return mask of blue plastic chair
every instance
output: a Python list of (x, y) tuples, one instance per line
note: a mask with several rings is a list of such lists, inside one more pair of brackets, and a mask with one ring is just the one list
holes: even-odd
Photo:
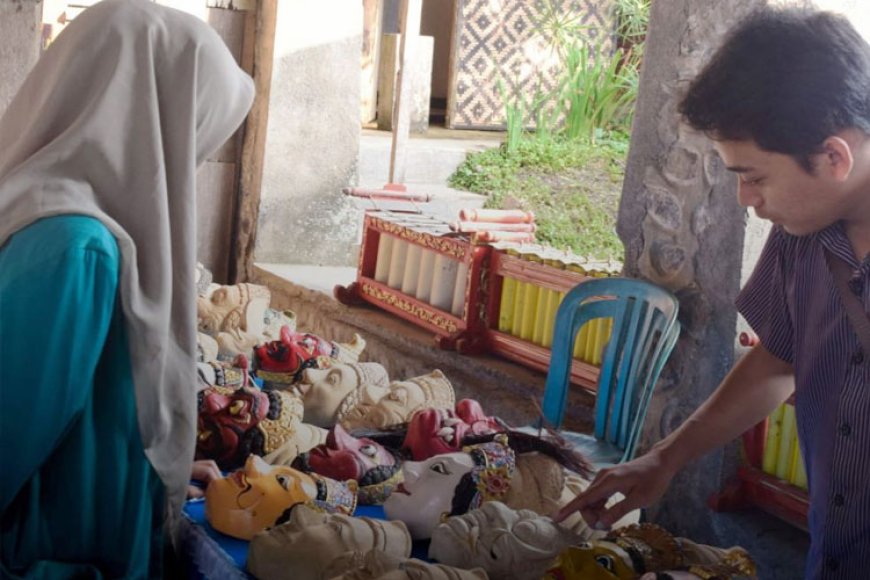
[(575, 340), (582, 326), (591, 320), (601, 318), (613, 318), (612, 334), (603, 354), (595, 406), (594, 434), (560, 432), (562, 436), (598, 467), (624, 462), (634, 458), (647, 409), (657, 380), (679, 336), (680, 326), (676, 319), (679, 306), (675, 297), (667, 291), (644, 281), (622, 278), (603, 278), (583, 282), (568, 292), (557, 311), (549, 370), (546, 382), (543, 406), (543, 420), (548, 425), (560, 430), (566, 406)]

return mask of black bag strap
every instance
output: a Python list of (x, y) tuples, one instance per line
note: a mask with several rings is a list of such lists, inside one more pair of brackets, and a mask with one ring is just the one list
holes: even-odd
[(825, 247), (825, 253), (828, 266), (840, 294), (841, 299), (853, 328), (861, 343), (865, 355), (870, 355), (870, 321), (864, 309), (862, 301), (852, 292), (848, 285), (851, 274), (851, 268), (847, 263)]

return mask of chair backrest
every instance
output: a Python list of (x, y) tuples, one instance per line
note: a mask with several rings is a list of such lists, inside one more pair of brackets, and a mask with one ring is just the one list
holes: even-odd
[(582, 326), (591, 320), (599, 318), (613, 318), (612, 333), (603, 355), (598, 384), (595, 413), (595, 437), (607, 441), (623, 451), (622, 462), (632, 458), (656, 381), (679, 336), (680, 327), (677, 321), (678, 301), (667, 291), (644, 281), (622, 278), (603, 278), (583, 282), (567, 293), (557, 311), (549, 370), (546, 383), (543, 407), (544, 420), (557, 428), (561, 428), (567, 400), (574, 343)]

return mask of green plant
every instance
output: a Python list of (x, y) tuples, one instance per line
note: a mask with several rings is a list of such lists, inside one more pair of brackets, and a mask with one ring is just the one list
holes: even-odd
[(586, 27), (581, 22), (581, 15), (567, 10), (562, 10), (556, 7), (551, 0), (543, 0), (540, 11), (534, 21), (535, 30), (547, 43), (555, 53), (559, 56), (560, 60), (564, 60), (567, 48), (579, 38)]
[(511, 152), (505, 146), (470, 155), (451, 177), (450, 186), (487, 195), (486, 206), (495, 208), (516, 207), (535, 211), (538, 228), (536, 235), (539, 241), (560, 248), (568, 248), (579, 254), (593, 257), (622, 259), (622, 245), (615, 232), (616, 207), (619, 196), (627, 147), (627, 136), (622, 133), (600, 131), (596, 145), (581, 140), (569, 140), (563, 136), (556, 135), (546, 139), (525, 136)]
[(624, 45), (636, 46), (644, 42), (649, 24), (649, 16), (651, 4), (651, 0), (615, 0), (614, 15), (616, 22), (616, 33)]
[(523, 136), (526, 111), (526, 105), (522, 94), (518, 91), (509, 92), (503, 80), (499, 78), (498, 83), (499, 91), (501, 95), (505, 110), (506, 133), (505, 146), (509, 152), (513, 152), (518, 148), (519, 143)]
[(499, 88), (505, 109), (507, 129), (506, 147), (511, 152), (515, 152), (524, 133), (524, 127), (534, 121), (536, 139), (546, 141), (558, 134), (563, 134), (572, 139), (583, 139), (594, 143), (600, 131), (630, 131), (633, 113), (633, 105), (637, 97), (639, 57), (648, 21), (649, 0), (618, 0), (616, 8), (620, 42), (631, 42), (627, 51), (621, 49), (607, 50), (604, 43), (590, 45), (584, 37), (585, 27), (581, 25), (578, 14), (556, 8), (551, 0), (544, 0), (536, 23), (536, 32), (546, 40), (559, 57), (561, 74), (552, 90), (543, 91), (539, 82), (534, 96), (528, 102), (518, 89), (508, 92), (503, 81), (499, 79)]
[[(604, 43), (589, 44), (578, 15), (556, 9), (551, 0), (544, 0), (536, 28), (558, 57), (560, 73), (552, 90), (544, 90), (541, 79), (531, 99), (522, 94), (520, 82), (513, 82), (511, 91), (500, 79), (499, 89), (505, 109), (507, 135), (502, 147), (469, 156), (450, 179), (451, 186), (487, 195), (486, 207), (530, 209), (536, 213), (537, 237), (541, 242), (592, 257), (622, 259), (624, 250), (615, 232), (616, 205), (624, 172), (634, 107), (639, 83), (639, 69), (648, 18), (650, 0), (617, 0), (617, 47), (613, 50), (606, 49)], [(533, 134), (525, 130), (533, 121), (535, 126)]]
[(608, 56), (602, 50), (590, 51), (588, 45), (573, 44), (566, 54), (564, 79), (560, 85), (560, 101), (565, 103), (565, 134), (570, 139), (584, 138), (594, 143), (597, 131), (612, 129), (630, 129), (632, 111), (637, 92), (636, 70), (622, 66), (623, 54), (618, 49)]

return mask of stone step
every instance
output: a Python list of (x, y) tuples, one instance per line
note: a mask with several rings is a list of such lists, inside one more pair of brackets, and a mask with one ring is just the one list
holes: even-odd
[[(446, 186), (449, 178), (470, 152), (482, 151), (499, 145), (501, 137), (497, 133), (475, 138), (442, 137), (447, 133), (454, 134), (459, 132), (439, 132), (430, 130), (427, 134), (418, 136), (412, 135), (408, 142), (405, 177), (405, 184), (429, 184)], [(366, 187), (379, 187), (388, 181), (389, 174), (391, 145), (392, 141), (391, 133), (383, 131), (363, 130), (360, 140), (359, 173), (359, 185)]]

